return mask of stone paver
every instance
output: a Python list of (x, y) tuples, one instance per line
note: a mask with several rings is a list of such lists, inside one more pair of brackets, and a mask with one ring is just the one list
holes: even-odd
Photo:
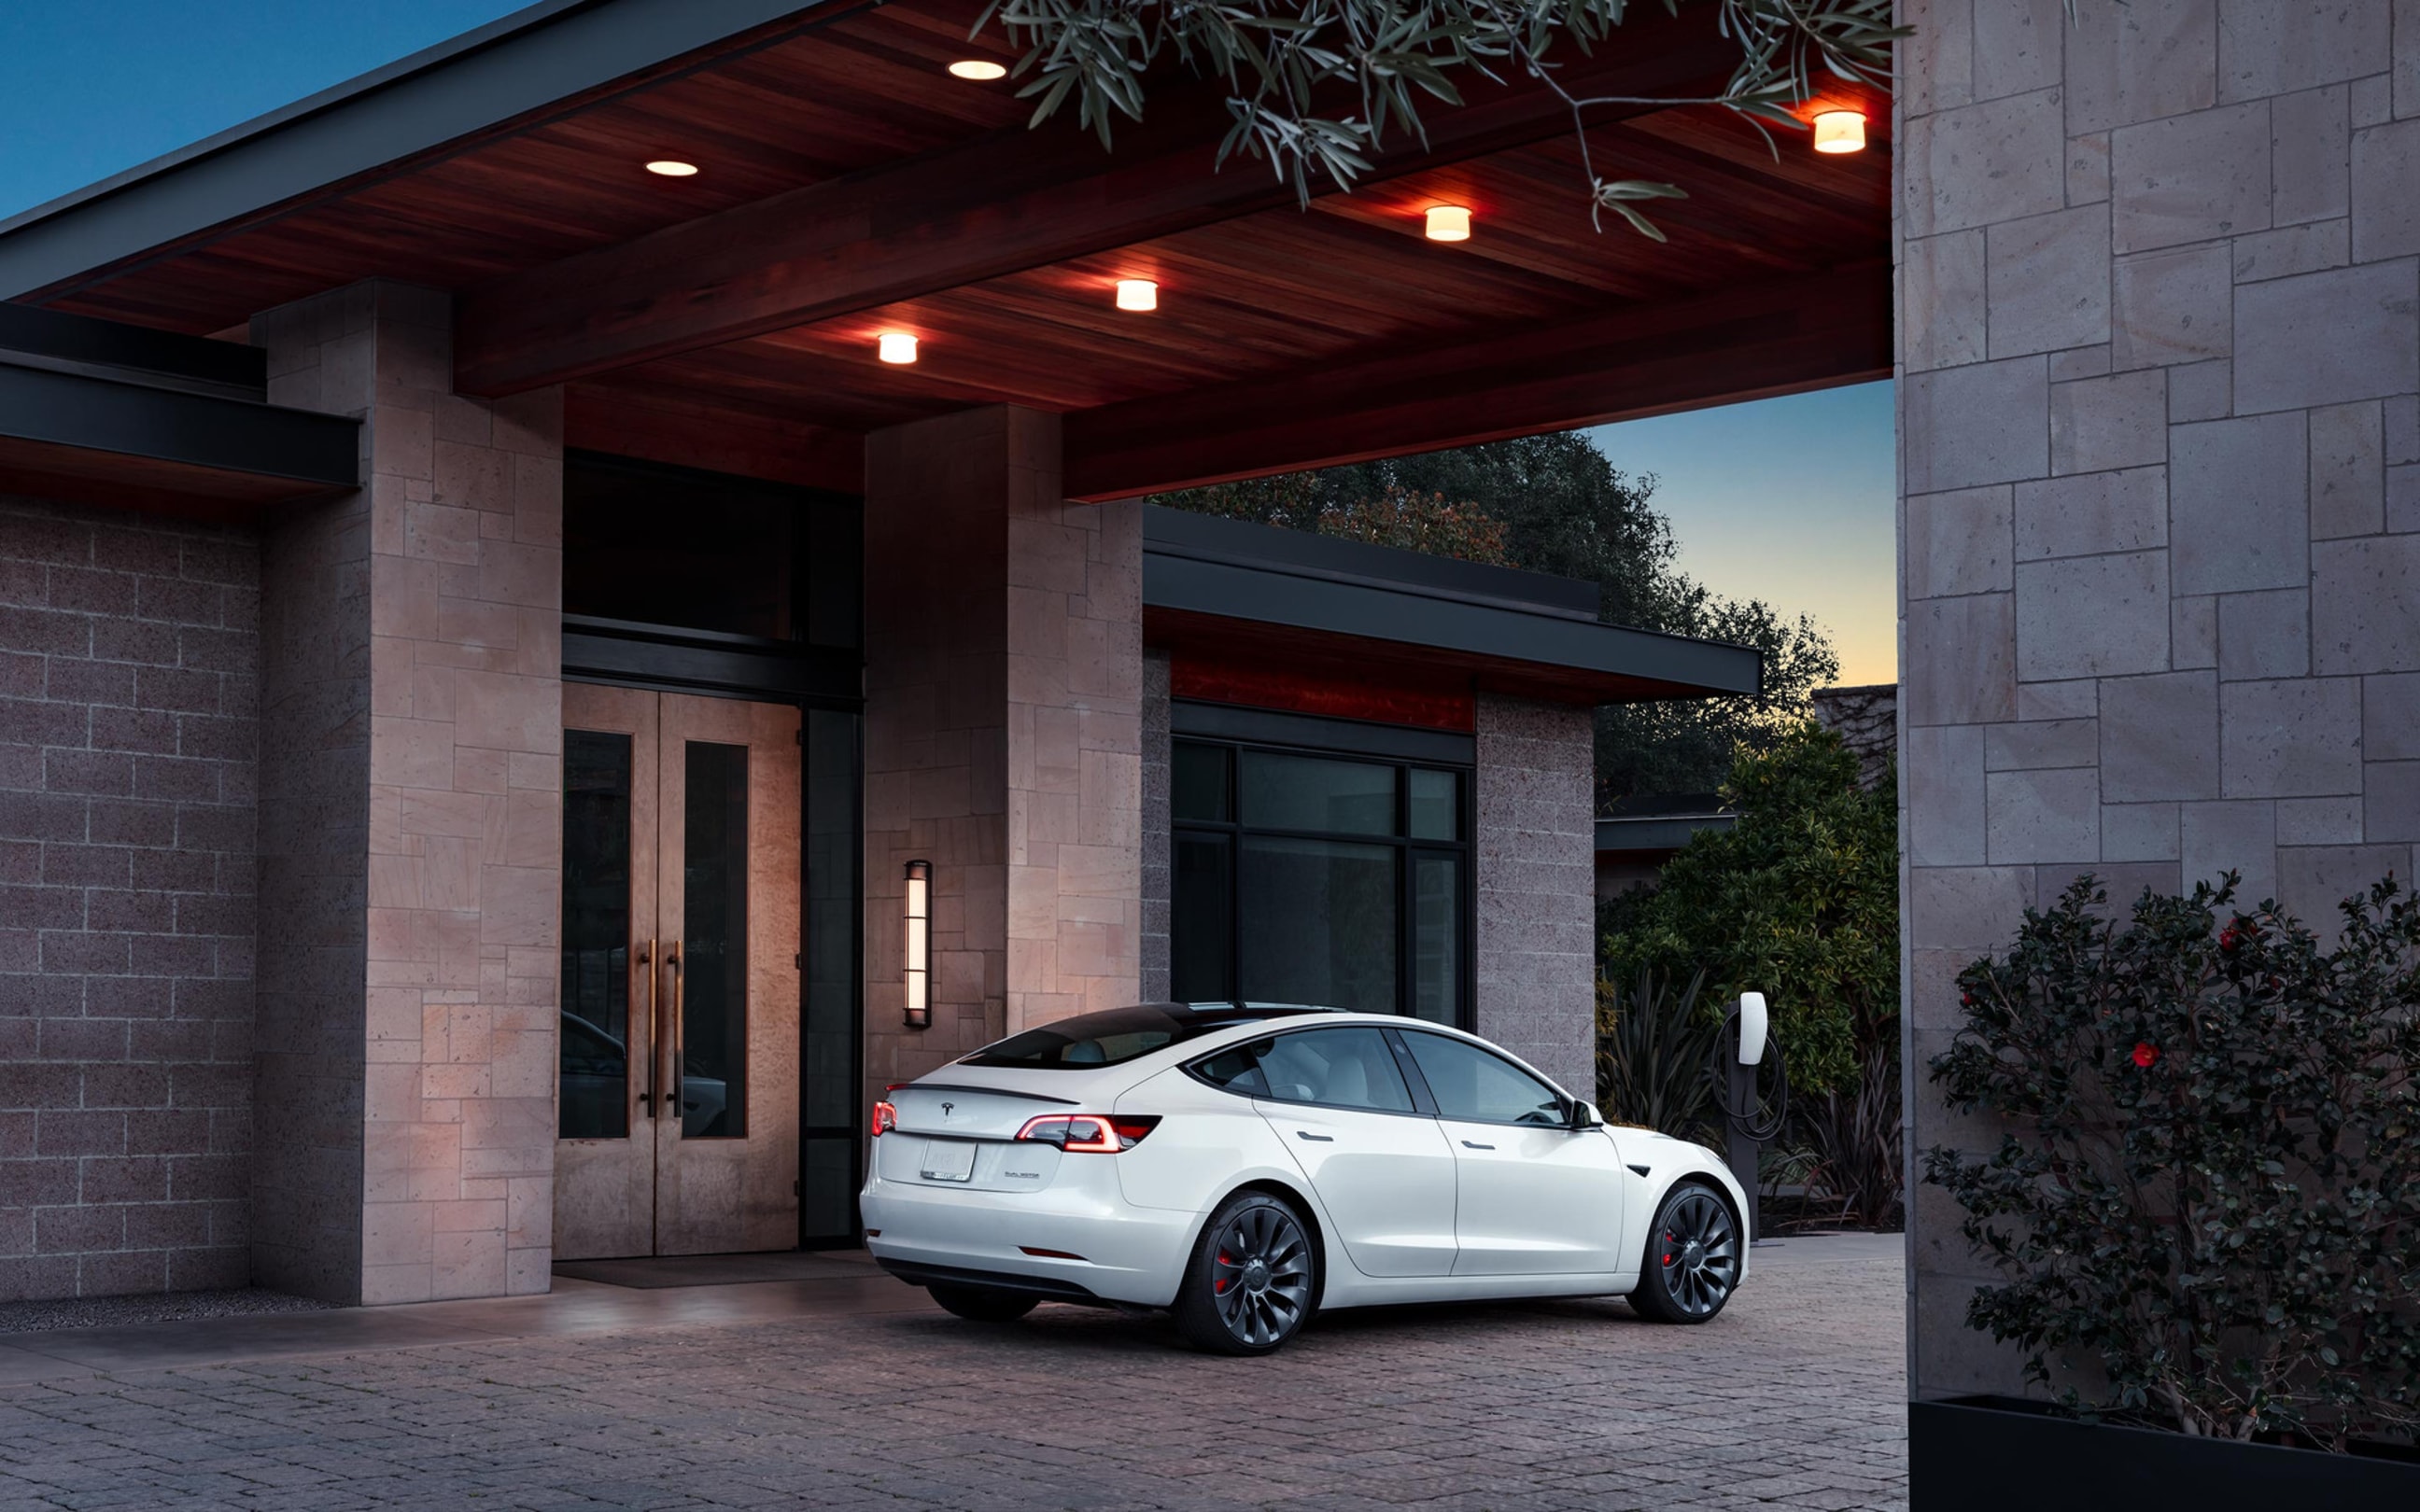
[(0, 1510), (126, 1506), (650, 1508), (825, 1506), (980, 1509), (1288, 1508), (1582, 1509), (1904, 1508), (1903, 1283), (1896, 1257), (1823, 1262), (1809, 1244), (1762, 1271), (1722, 1319), (1704, 1328), (1653, 1327), (1615, 1301), (1357, 1312), (1326, 1318), (1279, 1357), (1235, 1362), (1185, 1351), (1163, 1320), (1051, 1306), (1011, 1327), (979, 1327), (927, 1311), (507, 1339), (184, 1369), (130, 1371), (0, 1388)]

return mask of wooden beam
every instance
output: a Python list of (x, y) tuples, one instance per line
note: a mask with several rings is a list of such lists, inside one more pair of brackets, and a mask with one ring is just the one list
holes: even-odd
[(1065, 485), (1072, 499), (1103, 500), (1455, 446), (1888, 377), (1892, 366), (1891, 282), (1887, 263), (1864, 263), (1666, 304), (1636, 305), (1608, 315), (1512, 332), (1495, 340), (1375, 355), (1275, 383), (1241, 382), (1077, 411), (1064, 420)]
[[(1017, 130), (722, 211), (468, 291), (458, 315), (456, 386), (460, 393), (494, 396), (567, 381), (632, 363), (849, 314), (1290, 204), (1294, 193), (1259, 162), (1239, 159), (1214, 173), (1215, 147), (1228, 119), (1218, 91), (1194, 86), (1156, 96), (1145, 123), (1124, 127), (1112, 152), (1065, 120), (1040, 131)], [(1672, 17), (1644, 7), (1594, 58), (1567, 58), (1566, 83), (1582, 91), (1659, 97), (1717, 88), (1736, 54), (1701, 8)], [(1475, 88), (1461, 108), (1431, 107), (1427, 150), (1407, 142), (1384, 157), (1364, 183), (1522, 145), (1570, 129), (1569, 112), (1553, 94), (1525, 80), (1517, 86)]]

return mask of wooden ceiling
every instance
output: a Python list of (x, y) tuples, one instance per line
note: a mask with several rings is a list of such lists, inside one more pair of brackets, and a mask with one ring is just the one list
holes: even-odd
[[(1107, 154), (1066, 117), (1030, 132), (1013, 84), (966, 84), (944, 71), (954, 57), (1010, 57), (994, 34), (968, 42), (980, 0), (906, 0), (814, 13), (504, 128), (42, 292), (54, 307), (199, 333), (238, 326), (255, 312), (369, 276), (399, 278), (458, 292), (458, 384), (486, 394), (566, 382), (574, 442), (829, 486), (853, 486), (861, 432), (968, 406), (1009, 402), (1069, 413), (1070, 487), (1099, 497), (1885, 375), (1889, 366), (1887, 101), (1862, 99), (1874, 146), (1859, 156), (1821, 157), (1785, 134), (1776, 155), (1752, 127), (1718, 110), (1606, 111), (1589, 140), (1600, 174), (1677, 181), (1691, 197), (1650, 208), (1668, 243), (1591, 224), (1568, 114), (1536, 86), (1477, 90), (1465, 109), (1433, 112), (1429, 149), (1391, 152), (1365, 185), (1300, 206), (1260, 162), (1210, 169), (1222, 115), (1214, 95), (1171, 85)], [(1663, 97), (1719, 85), (1728, 54), (1701, 9), (1671, 21), (1639, 8), (1616, 55), (1571, 60), (1575, 81)], [(1420, 211), (1440, 201), (1472, 206), (1476, 235), (1451, 246), (1423, 239)], [(1118, 313), (1110, 286), (1121, 276), (1160, 281), (1157, 313)], [(885, 329), (918, 333), (922, 358), (910, 368), (876, 363), (873, 336)], [(690, 179), (654, 177), (642, 164), (667, 156), (700, 164)]]

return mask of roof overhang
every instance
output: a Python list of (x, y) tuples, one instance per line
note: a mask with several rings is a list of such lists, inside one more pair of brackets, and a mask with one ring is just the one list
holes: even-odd
[(1149, 643), (1196, 656), (1234, 658), (1418, 685), (1450, 681), (1481, 690), (1580, 704), (1757, 693), (1761, 661), (1753, 649), (1615, 626), (1596, 619), (1593, 585), (1145, 505), (1143, 583), (1145, 638)]
[(351, 488), (359, 482), (359, 423), (356, 419), (266, 404), (265, 354), (257, 348), (0, 303), (0, 477), (14, 491), (207, 517), (241, 517), (276, 503)]

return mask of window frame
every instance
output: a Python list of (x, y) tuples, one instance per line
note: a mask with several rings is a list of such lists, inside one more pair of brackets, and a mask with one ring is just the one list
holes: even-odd
[[(1171, 736), (1170, 884), (1172, 971), (1177, 878), (1173, 860), (1179, 840), (1187, 833), (1222, 838), (1227, 851), (1227, 928), (1225, 977), (1232, 992), (1241, 994), (1242, 843), (1246, 836), (1392, 847), (1394, 858), (1396, 1018), (1431, 1025), (1413, 1011), (1417, 991), (1417, 858), (1424, 854), (1456, 857), (1463, 893), (1455, 924), (1455, 1015), (1448, 1027), (1470, 1030), (1475, 1021), (1475, 954), (1477, 887), (1475, 849), (1475, 764), (1375, 751), (1178, 733)], [(1393, 834), (1385, 835), (1245, 825), (1240, 803), (1244, 757), (1252, 752), (1338, 760), (1393, 769)], [(1176, 815), (1173, 799), (1176, 748), (1187, 744), (1226, 749), (1225, 822), (1187, 819)], [(1456, 841), (1416, 839), (1411, 834), (1411, 772), (1416, 769), (1456, 773)]]

